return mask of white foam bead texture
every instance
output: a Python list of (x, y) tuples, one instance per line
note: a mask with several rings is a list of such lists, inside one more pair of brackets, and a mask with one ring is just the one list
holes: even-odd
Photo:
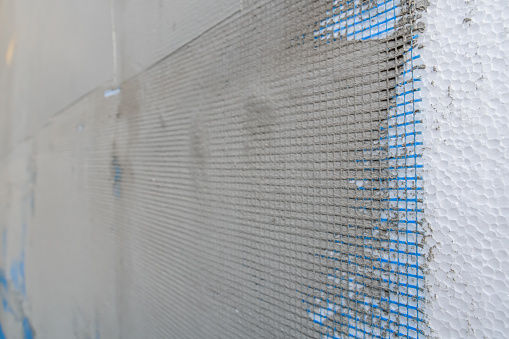
[(426, 282), (428, 299), (426, 309), (432, 338), (505, 338), (509, 333), (509, 167), (509, 0), (431, 0), (422, 20), (427, 28), (420, 38), (422, 62), (427, 66), (423, 73), (422, 104), (424, 119), (424, 165), (425, 216), (427, 228), (426, 247), (429, 252)]

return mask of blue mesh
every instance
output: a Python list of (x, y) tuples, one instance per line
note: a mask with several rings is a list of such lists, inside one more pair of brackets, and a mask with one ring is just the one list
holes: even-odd
[[(402, 61), (396, 66), (400, 72), (389, 104), (387, 121), (378, 148), (363, 150), (372, 154), (380, 149), (380, 161), (385, 164), (389, 178), (379, 184), (386, 203), (380, 210), (380, 224), (373, 227), (373, 234), (359, 236), (364, 243), (363, 258), (355, 253), (336, 253), (344, 257), (360, 259), (381, 263), (370, 268), (380, 279), (380, 284), (388, 289), (378, 298), (362, 293), (351, 293), (352, 290), (364, 290), (364, 281), (369, 278), (366, 274), (366, 267), (349, 261), (349, 265), (356, 269), (345, 277), (338, 274), (326, 274), (330, 284), (319, 292), (322, 297), (313, 303), (304, 298), (310, 317), (319, 327), (321, 338), (343, 338), (345, 324), (337, 321), (336, 316), (347, 320), (348, 336), (354, 338), (385, 338), (390, 337), (423, 338), (425, 325), (422, 309), (424, 302), (423, 287), (422, 220), (422, 154), (421, 113), (419, 109), (421, 80), (414, 71), (419, 68), (420, 56), (415, 46), (418, 35), (413, 29), (413, 17), (408, 25), (400, 24), (403, 16), (413, 16), (416, 9), (407, 3), (381, 0), (357, 1), (334, 1), (332, 10), (326, 12), (327, 17), (319, 23), (319, 29), (315, 30), (314, 39), (329, 42), (345, 39), (360, 41), (386, 39), (405, 39)], [(345, 293), (339, 285), (345, 278), (352, 287)], [(358, 184), (359, 191), (365, 189), (362, 181), (374, 180), (350, 178)], [(380, 236), (380, 229), (388, 229), (386, 237)], [(367, 170), (372, 171), (369, 161), (365, 161)], [(371, 319), (367, 319), (366, 314), (371, 314)], [(337, 260), (330, 255), (329, 260)], [(337, 294), (329, 291), (339, 290)], [(348, 225), (353, 228), (358, 226)]]

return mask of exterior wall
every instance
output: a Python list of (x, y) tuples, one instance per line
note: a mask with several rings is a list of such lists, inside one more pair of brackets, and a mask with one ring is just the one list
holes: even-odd
[[(213, 0), (143, 1), (0, 1), (0, 227), (2, 243), (0, 254), (0, 338), (60, 338), (309, 337), (313, 338), (372, 337), (502, 338), (509, 332), (508, 191), (508, 40), (509, 4), (505, 0), (286, 1)], [(360, 31), (340, 15), (348, 15), (361, 22), (374, 7), (381, 8)]]

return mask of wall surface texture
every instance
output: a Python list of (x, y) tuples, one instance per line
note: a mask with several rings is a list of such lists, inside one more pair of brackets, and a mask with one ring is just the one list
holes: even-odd
[(502, 0), (310, 0), (204, 0), (88, 0), (0, 0), (0, 299), (0, 338), (440, 338), (503, 338), (509, 331), (509, 153), (509, 63), (509, 2)]
[(426, 30), (422, 38), (423, 49), (422, 56), (426, 67), (423, 79), (424, 140), (425, 144), (424, 161), (427, 169), (425, 173), (425, 200), (426, 220), (429, 227), (428, 245), (430, 252), (427, 282), (429, 288), (427, 310), (431, 327), (440, 338), (504, 338), (509, 332), (509, 241), (509, 110), (509, 3), (505, 1), (448, 1), (431, 2), (424, 19)]

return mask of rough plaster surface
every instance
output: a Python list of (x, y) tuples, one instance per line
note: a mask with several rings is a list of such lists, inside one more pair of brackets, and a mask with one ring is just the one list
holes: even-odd
[(421, 53), (426, 70), (423, 76), (423, 94), (425, 157), (425, 191), (426, 219), (430, 230), (427, 244), (430, 248), (429, 271), (427, 275), (428, 295), (427, 313), (433, 338), (505, 338), (509, 332), (509, 112), (509, 1), (480, 0), (474, 1), (432, 1), (423, 19), (426, 29), (421, 41), (424, 46)]

